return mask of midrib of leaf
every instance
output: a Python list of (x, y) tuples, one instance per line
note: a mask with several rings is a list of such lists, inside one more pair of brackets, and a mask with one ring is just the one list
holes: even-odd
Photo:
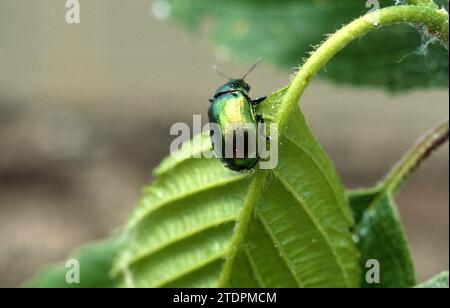
[(253, 211), (261, 195), (266, 175), (266, 173), (259, 170), (258, 169), (253, 177), (248, 190), (244, 205), (239, 218), (237, 227), (232, 239), (231, 240), (229, 251), (227, 252), (226, 259), (221, 276), (220, 276), (218, 284), (219, 287), (226, 287), (229, 282), (232, 269), (236, 256), (245, 238), (245, 234), (247, 231), (250, 219)]

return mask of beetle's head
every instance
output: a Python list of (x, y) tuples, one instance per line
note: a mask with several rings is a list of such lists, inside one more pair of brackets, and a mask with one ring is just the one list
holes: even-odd
[(246, 94), (250, 91), (251, 88), (248, 83), (245, 82), (245, 78), (254, 70), (261, 61), (262, 60), (261, 58), (257, 60), (257, 61), (243, 77), (238, 79), (235, 79), (228, 77), (224, 74), (215, 66), (214, 65), (214, 70), (220, 75), (224, 77), (229, 79), (229, 81), (218, 89), (215, 94), (215, 98), (221, 94), (231, 92), (242, 92)]
[(245, 79), (230, 79), (227, 83), (218, 88), (218, 89), (215, 94), (215, 96), (217, 96), (224, 93), (233, 92), (242, 92), (248, 94), (251, 88), (244, 80)]

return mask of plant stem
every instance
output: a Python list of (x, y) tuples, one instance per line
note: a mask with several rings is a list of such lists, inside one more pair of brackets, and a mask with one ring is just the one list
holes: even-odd
[(383, 180), (381, 185), (387, 190), (395, 193), (413, 171), (419, 167), (421, 163), (433, 153), (437, 149), (442, 145), (449, 140), (449, 120), (447, 119), (432, 129), (427, 133), (412, 147)]
[(429, 32), (440, 40), (442, 44), (448, 48), (449, 40), (449, 22), (448, 13), (444, 10), (431, 9), (427, 7), (408, 5), (403, 6), (394, 6), (382, 9), (365, 15), (353, 21), (339, 30), (325, 41), (309, 58), (294, 77), (284, 97), (274, 121), (280, 125), (280, 132), (283, 132), (283, 126), (288, 122), (292, 109), (297, 103), (314, 76), (320, 71), (323, 66), (341, 50), (350, 43), (366, 34), (372, 30), (381, 26), (386, 26), (401, 23), (409, 23), (426, 26)]

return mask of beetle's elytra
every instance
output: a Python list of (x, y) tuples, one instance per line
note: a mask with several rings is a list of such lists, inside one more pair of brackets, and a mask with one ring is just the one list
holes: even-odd
[(224, 153), (226, 136), (229, 134), (244, 134), (243, 138), (247, 149), (248, 138), (247, 127), (257, 127), (258, 123), (262, 123), (264, 121), (262, 116), (256, 113), (255, 108), (257, 105), (264, 101), (266, 97), (264, 97), (253, 100), (249, 97), (250, 86), (245, 82), (245, 78), (256, 66), (260, 62), (258, 61), (250, 70), (246, 75), (238, 79), (231, 79), (217, 90), (212, 99), (210, 99), (211, 104), (208, 110), (209, 122), (217, 124), (220, 129), (222, 141), (222, 147), (215, 146), (213, 132), (211, 129), (211, 139), (214, 151), (219, 156), (226, 167), (235, 171), (243, 171), (253, 169), (260, 159), (256, 152), (251, 156), (247, 150), (244, 156), (239, 158), (235, 154), (237, 151), (235, 143), (233, 141), (233, 154), (230, 158)]

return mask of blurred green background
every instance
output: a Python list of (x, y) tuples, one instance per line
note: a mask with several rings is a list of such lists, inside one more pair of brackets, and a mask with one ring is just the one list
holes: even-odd
[[(43, 0), (0, 0), (0, 287), (16, 287), (28, 279), (43, 265), (63, 259), (78, 245), (104, 237), (124, 224), (139, 198), (141, 187), (151, 180), (151, 171), (168, 152), (171, 139), (169, 128), (175, 122), (192, 122), (192, 114), (202, 114), (205, 122), (209, 96), (224, 80), (210, 69), (216, 63), (229, 75), (241, 75), (251, 64), (228, 58), (215, 49), (206, 37), (208, 24), (196, 34), (189, 34), (163, 17), (152, 1), (138, 0), (81, 0), (81, 24), (71, 26), (65, 22), (65, 1)], [(316, 80), (306, 92), (301, 104), (311, 127), (333, 160), (347, 187), (361, 187), (373, 185), (420, 135), (449, 114), (448, 90), (418, 90), (392, 95), (377, 89), (357, 88)], [(399, 195), (398, 201), (410, 242), (420, 282), (449, 267), (449, 192), (448, 144), (419, 170)], [(285, 85), (294, 71), (278, 69), (265, 62), (247, 79), (253, 86), (252, 96), (264, 95)]]

